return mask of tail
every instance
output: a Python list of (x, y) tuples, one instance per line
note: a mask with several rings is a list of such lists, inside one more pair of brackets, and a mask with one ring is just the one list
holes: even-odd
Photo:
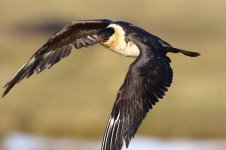
[(189, 51), (176, 48), (172, 47), (169, 47), (167, 50), (167, 52), (178, 53), (179, 52), (187, 56), (194, 57), (200, 56), (200, 53), (196, 52)]

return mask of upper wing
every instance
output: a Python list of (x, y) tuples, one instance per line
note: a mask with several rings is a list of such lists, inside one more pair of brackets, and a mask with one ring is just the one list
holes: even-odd
[(109, 20), (84, 20), (80, 21), (76, 21), (64, 26), (61, 30), (55, 33), (37, 52), (32, 56), (28, 62), (23, 65), (4, 87), (5, 88), (6, 88), (3, 94), (4, 97), (10, 90), (14, 85), (26, 77), (27, 77), (31, 76), (34, 72), (38, 73), (47, 68), (49, 68), (63, 58), (69, 55), (71, 51), (73, 44), (77, 49), (80, 48), (85, 47), (93, 45), (97, 42), (96, 39), (96, 34), (101, 30), (105, 28), (109, 25), (111, 21)]
[(143, 51), (147, 52), (148, 51), (146, 47), (139, 47), (142, 48), (140, 55), (130, 67), (124, 82), (118, 92), (108, 123), (105, 133), (104, 138), (102, 145), (102, 150), (121, 150), (123, 143), (125, 143), (127, 148), (131, 139), (135, 134), (139, 126), (149, 110), (157, 102), (159, 98), (163, 98), (164, 94), (167, 90), (167, 88), (171, 85), (173, 73), (169, 63), (170, 59), (164, 54), (149, 51), (149, 56), (145, 55)]

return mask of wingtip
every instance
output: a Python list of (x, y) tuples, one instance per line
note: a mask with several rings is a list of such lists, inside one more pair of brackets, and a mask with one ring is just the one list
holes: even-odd
[(6, 94), (4, 92), (2, 95), (2, 98), (4, 98)]
[(2, 95), (2, 97), (3, 99), (8, 92), (6, 92), (4, 91)]
[(3, 87), (5, 89), (2, 95), (2, 99), (3, 98), (7, 95), (14, 85), (13, 86), (9, 83), (11, 82), (6, 83)]
[(10, 89), (6, 87), (8, 86), (6, 85), (3, 87), (6, 88), (3, 93), (2, 95), (2, 99), (3, 98), (6, 96)]

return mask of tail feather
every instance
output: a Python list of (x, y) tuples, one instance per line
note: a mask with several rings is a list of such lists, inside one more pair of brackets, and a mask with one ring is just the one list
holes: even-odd
[(170, 48), (166, 50), (169, 52), (175, 53), (179, 53), (179, 52), (187, 56), (194, 57), (200, 56), (200, 53), (196, 52), (189, 51), (176, 48), (172, 47), (170, 47)]

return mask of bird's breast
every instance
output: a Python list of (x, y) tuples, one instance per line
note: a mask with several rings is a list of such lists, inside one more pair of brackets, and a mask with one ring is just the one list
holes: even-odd
[(127, 57), (137, 57), (139, 55), (140, 51), (138, 47), (133, 43), (130, 41), (126, 42), (123, 37), (117, 36), (112, 36), (108, 42), (102, 43), (101, 44), (105, 47), (117, 53)]

